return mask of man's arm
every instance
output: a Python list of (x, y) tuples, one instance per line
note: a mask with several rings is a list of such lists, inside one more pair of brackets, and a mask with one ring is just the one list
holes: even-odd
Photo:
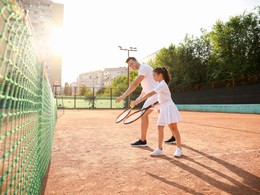
[(142, 98), (145, 94), (143, 90), (142, 90), (139, 96), (137, 96), (139, 97), (135, 99), (138, 99)]
[(146, 76), (140, 75), (129, 85), (129, 86), (127, 90), (119, 97), (116, 99), (116, 101), (117, 103), (124, 99), (134, 91), (139, 85), (144, 78)]

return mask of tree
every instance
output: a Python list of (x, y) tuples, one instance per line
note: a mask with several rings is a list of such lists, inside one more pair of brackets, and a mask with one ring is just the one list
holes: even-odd
[(171, 88), (176, 88), (191, 87), (197, 83), (204, 82), (206, 79), (206, 74), (207, 70), (206, 66), (207, 62), (207, 59), (210, 54), (210, 49), (208, 39), (204, 35), (199, 38), (188, 37), (188, 35), (185, 36), (184, 42), (177, 47), (172, 44), (168, 48), (164, 48), (160, 50), (157, 54), (155, 59), (153, 62), (153, 66), (156, 67), (160, 66), (162, 67), (166, 67), (172, 79), (170, 84), (169, 84)]
[(214, 73), (212, 74), (218, 75), (219, 80), (225, 79), (229, 79), (251, 74), (260, 74), (260, 46), (259, 48), (260, 40), (260, 32), (259, 19), (260, 7), (258, 7), (256, 13), (243, 13), (242, 15), (231, 17), (229, 21), (225, 23), (218, 20), (209, 34), (213, 47), (213, 61), (218, 62), (215, 64), (219, 67), (216, 68), (218, 74)]
[(175, 63), (176, 63), (176, 57), (175, 59), (176, 53), (176, 47), (172, 44), (168, 47), (170, 48), (163, 48), (157, 53), (155, 61), (153, 65), (154, 68), (159, 67), (165, 67), (171, 72)]
[(84, 96), (87, 90), (87, 88), (85, 84), (82, 84), (79, 91), (79, 96)]
[[(114, 79), (113, 79), (110, 86), (104, 90), (104, 95), (107, 95), (111, 93), (112, 90), (112, 96), (117, 97), (123, 94), (128, 87), (128, 80), (126, 75), (123, 75), (118, 77)], [(141, 92), (141, 88), (139, 85), (136, 90), (130, 95), (130, 98), (133, 99), (137, 98), (140, 94)], [(130, 83), (133, 82), (137, 75), (137, 72), (135, 71), (130, 71)]]
[(202, 35), (199, 37), (195, 37), (186, 35), (184, 41), (177, 46), (171, 45), (167, 48), (162, 48), (156, 55), (155, 59), (150, 61), (153, 67), (163, 66), (167, 68), (172, 78), (172, 83), (170, 83), (170, 87), (179, 88), (189, 88), (194, 87), (194, 84), (207, 83), (214, 81), (221, 81), (251, 75), (256, 75), (260, 74), (260, 37), (260, 30), (259, 19), (260, 7), (257, 7), (255, 13), (243, 13), (243, 15), (231, 17), (229, 21), (225, 23), (218, 20), (210, 32), (206, 32), (206, 30), (201, 29)]
[(68, 96), (72, 95), (72, 89), (70, 85), (66, 82), (65, 85), (63, 92), (63, 94)]
[(199, 37), (190, 37), (186, 36), (183, 45), (182, 43), (178, 49), (178, 62), (182, 65), (179, 67), (182, 71), (181, 77), (185, 76), (184, 77), (184, 83), (189, 86), (191, 87), (195, 84), (200, 83), (206, 83), (208, 79), (207, 70), (208, 60), (211, 55), (211, 48), (209, 40), (205, 34), (205, 33), (202, 29), (202, 35)]

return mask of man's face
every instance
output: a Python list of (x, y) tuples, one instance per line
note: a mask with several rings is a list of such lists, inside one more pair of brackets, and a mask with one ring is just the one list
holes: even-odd
[(130, 68), (134, 70), (137, 70), (137, 61), (131, 60), (129, 60), (128, 63), (127, 63)]

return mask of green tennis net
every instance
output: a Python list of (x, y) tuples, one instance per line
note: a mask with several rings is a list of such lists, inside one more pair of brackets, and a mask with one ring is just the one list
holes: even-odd
[(29, 22), (25, 15), (19, 8), (14, 1), (0, 0), (0, 109), (0, 194), (40, 194), (43, 181), (49, 165), (51, 157), (54, 131), (56, 120), (56, 106), (49, 82), (48, 81), (43, 64), (38, 54), (38, 50), (35, 41)]

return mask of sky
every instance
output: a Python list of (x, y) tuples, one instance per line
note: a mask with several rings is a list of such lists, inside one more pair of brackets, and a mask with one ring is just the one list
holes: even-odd
[(106, 68), (123, 67), (127, 65), (125, 61), (128, 56), (127, 51), (120, 50), (118, 46), (128, 49), (131, 47), (136, 47), (137, 51), (130, 51), (130, 56), (136, 57), (140, 62), (145, 57), (171, 44), (177, 45), (183, 41), (186, 34), (196, 36), (201, 36), (201, 29), (206, 29), (210, 31), (217, 20), (228, 21), (230, 17), (241, 14), (245, 11), (252, 11), (255, 7), (260, 5), (260, 0), (175, 0), (72, 0), (52, 0), (55, 2), (64, 4), (64, 27), (57, 32), (52, 41), (57, 51), (61, 53), (63, 58), (62, 67), (62, 83), (69, 82), (76, 82), (78, 75), (82, 73), (99, 70)]

